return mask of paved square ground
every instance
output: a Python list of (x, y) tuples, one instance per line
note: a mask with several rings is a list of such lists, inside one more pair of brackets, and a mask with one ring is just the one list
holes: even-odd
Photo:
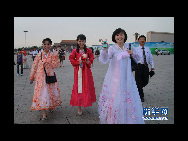
[[(23, 69), (23, 76), (17, 76), (17, 67), (18, 66), (14, 65), (14, 123), (17, 124), (99, 124), (99, 119), (97, 111), (98, 100), (102, 87), (104, 79), (106, 73), (108, 68), (108, 64), (105, 65), (100, 63), (96, 58), (94, 61), (94, 66), (91, 68), (93, 75), (97, 101), (90, 107), (82, 108), (83, 114), (82, 116), (78, 116), (77, 107), (70, 106), (70, 101), (73, 84), (74, 78), (74, 70), (68, 58), (69, 54), (68, 53), (64, 62), (64, 67), (59, 67), (55, 69), (60, 88), (62, 103), (60, 107), (56, 107), (53, 113), (47, 113), (48, 119), (47, 121), (41, 121), (40, 119), (42, 116), (42, 111), (31, 111), (31, 107), (34, 90), (34, 86), (35, 82), (31, 85), (29, 80), (30, 74), (30, 69)], [(149, 80), (149, 84), (144, 88), (145, 100), (143, 103), (143, 107), (149, 108), (158, 107), (168, 107), (168, 120), (148, 120), (144, 122), (147, 124), (174, 124), (174, 54), (169, 55), (158, 55), (160, 56), (153, 55), (155, 66), (155, 75)], [(32, 61), (31, 56), (27, 56), (29, 64), (32, 65)], [(14, 60), (16, 64), (16, 55), (14, 55)], [(161, 116), (160, 114), (157, 116)]]

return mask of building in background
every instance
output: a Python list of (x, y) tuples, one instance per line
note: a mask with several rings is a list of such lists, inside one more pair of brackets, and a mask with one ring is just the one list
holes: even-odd
[(66, 51), (67, 50), (73, 49), (77, 47), (77, 41), (75, 40), (63, 40), (59, 43), (54, 43), (53, 47), (57, 47), (55, 48), (59, 47), (63, 47)]
[(151, 31), (147, 32), (147, 34), (146, 41), (149, 42), (174, 42), (174, 33), (162, 32), (158, 32)]

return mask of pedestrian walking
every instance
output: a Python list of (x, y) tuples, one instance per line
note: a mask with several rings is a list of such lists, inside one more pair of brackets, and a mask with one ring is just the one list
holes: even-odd
[(158, 56), (158, 50), (157, 47), (155, 51), (157, 56)]
[(23, 53), (21, 53), (21, 49), (18, 49), (17, 58), (17, 76), (19, 76), (19, 66), (21, 66), (21, 77), (23, 74)]
[[(65, 57), (65, 53), (63, 47), (59, 47), (58, 56), (59, 54), (60, 64), (60, 68), (62, 66), (63, 67), (64, 67), (63, 64), (63, 61)], [(61, 65), (61, 64), (62, 64), (62, 65)]]
[(37, 56), (38, 52), (36, 49), (36, 47), (34, 47), (34, 50), (32, 52), (32, 56), (33, 62), (36, 56)]
[(98, 60), (100, 53), (97, 47), (97, 51), (96, 49), (95, 53), (97, 60)]
[(52, 52), (56, 52), (57, 51), (55, 46), (54, 48), (53, 46), (53, 48)]
[(146, 38), (144, 35), (140, 35), (142, 36), (139, 36), (138, 41), (140, 45), (136, 49), (137, 54), (135, 55), (138, 57), (136, 57), (138, 65), (138, 67), (135, 71), (135, 76), (136, 82), (138, 89), (140, 97), (142, 102), (144, 102), (144, 98), (143, 87), (144, 87), (148, 84), (149, 80), (149, 71), (148, 64), (152, 65), (151, 66), (151, 71), (155, 70), (154, 69), (154, 66), (153, 57), (149, 48), (145, 46)]
[(130, 54), (134, 54), (135, 53), (133, 49), (132, 50), (128, 50), (128, 45), (126, 44), (125, 43), (127, 39), (127, 35), (124, 29), (118, 28), (113, 32), (112, 37), (112, 41), (116, 43), (108, 48), (104, 47), (102, 47), (100, 55), (99, 60), (102, 64), (106, 64), (110, 61), (109, 65), (108, 70), (105, 77), (98, 103), (98, 111), (101, 125), (102, 124), (144, 124), (144, 120), (142, 119), (143, 113), (142, 104), (139, 95), (135, 80), (131, 70), (131, 63)]
[(28, 66), (27, 57), (27, 53), (24, 49), (24, 48), (23, 46), (21, 53), (23, 53), (23, 68), (26, 69), (30, 66)]
[[(43, 52), (38, 53), (33, 62), (30, 75), (30, 83), (32, 84), (35, 78), (36, 82), (35, 83), (34, 94), (33, 99), (31, 107), (31, 110), (42, 110), (43, 112), (43, 116), (42, 120), (46, 120), (47, 118), (46, 114), (46, 110), (50, 110), (50, 112), (55, 109), (56, 106), (60, 106), (61, 102), (62, 103), (60, 95), (60, 91), (58, 82), (56, 76), (55, 71), (54, 73), (54, 68), (58, 67), (59, 63), (59, 61), (58, 52), (52, 53), (50, 50), (52, 43), (51, 39), (47, 38), (42, 41), (43, 45)], [(51, 80), (53, 78), (55, 78), (55, 80)], [(51, 81), (52, 82), (49, 82), (49, 78)]]
[(92, 52), (91, 49), (87, 48), (86, 47), (85, 42), (86, 44), (86, 39), (85, 35), (81, 34), (77, 36), (77, 48), (72, 51), (69, 57), (69, 59), (74, 68), (74, 81), (71, 98), (70, 103), (70, 105), (74, 106), (78, 106), (78, 114), (82, 116), (82, 112), (81, 107), (87, 107), (92, 106), (92, 103), (96, 102), (96, 98), (94, 84), (92, 73), (90, 67), (91, 69), (91, 64), (93, 63), (94, 57)]
[[(93, 47), (90, 47), (90, 48), (92, 52), (94, 57), (94, 50)], [(93, 66), (94, 62), (93, 60), (92, 66)], [(96, 58), (92, 58), (94, 59)]]

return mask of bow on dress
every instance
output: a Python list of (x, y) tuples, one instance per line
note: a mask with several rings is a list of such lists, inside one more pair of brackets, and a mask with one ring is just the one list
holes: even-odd
[(84, 61), (79, 65), (78, 76), (78, 93), (82, 93), (82, 69), (86, 64), (86, 62), (87, 54), (84, 54), (78, 59)]

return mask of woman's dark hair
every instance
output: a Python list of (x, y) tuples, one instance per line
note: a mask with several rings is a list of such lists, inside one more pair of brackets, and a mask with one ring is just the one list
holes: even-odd
[(138, 40), (142, 37), (144, 37), (146, 42), (146, 38), (144, 35), (140, 35), (138, 39)]
[(45, 38), (47, 39), (43, 39), (42, 43), (44, 44), (45, 41), (49, 41), (49, 42), (52, 46), (52, 42), (50, 38)]
[(125, 43), (127, 39), (127, 35), (125, 31), (126, 30), (124, 30), (120, 28), (119, 28), (115, 30), (112, 35), (112, 41), (116, 43), (117, 43), (115, 39), (115, 35), (119, 34), (119, 33), (123, 32), (125, 36), (124, 43)]
[[(86, 36), (82, 34), (80, 34), (78, 35), (76, 40), (78, 41), (80, 39), (81, 40), (85, 40), (86, 42)], [(79, 53), (79, 49), (80, 47), (77, 42), (77, 53)], [(87, 49), (86, 51), (86, 45), (84, 45), (84, 50), (86, 54)]]

